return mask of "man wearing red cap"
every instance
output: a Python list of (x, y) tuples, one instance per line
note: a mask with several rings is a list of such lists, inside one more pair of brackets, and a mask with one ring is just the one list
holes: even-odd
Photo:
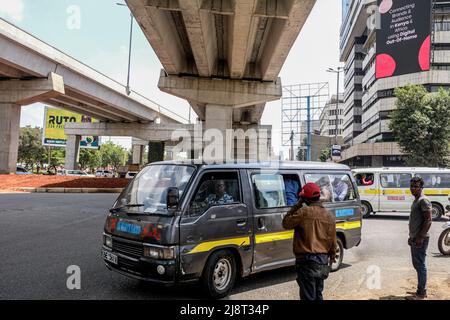
[(286, 229), (294, 229), (293, 250), (296, 257), (297, 281), (300, 288), (300, 300), (323, 300), (322, 292), (324, 287), (324, 280), (328, 277), (331, 265), (335, 261), (336, 247), (336, 231), (335, 218), (328, 210), (324, 208), (320, 199), (320, 187), (314, 183), (307, 183), (300, 192), (298, 201), (285, 216), (283, 220), (283, 227)]

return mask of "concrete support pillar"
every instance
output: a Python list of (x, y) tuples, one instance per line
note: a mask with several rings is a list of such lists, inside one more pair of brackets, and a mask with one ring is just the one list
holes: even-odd
[(142, 164), (143, 161), (142, 161), (144, 150), (144, 146), (140, 145), (133, 145), (132, 148), (132, 158), (133, 164)]
[(74, 170), (78, 169), (79, 156), (80, 146), (80, 140), (81, 136), (79, 135), (68, 135), (67, 137), (66, 146), (65, 165), (65, 169), (70, 170)]
[(250, 161), (268, 161), (270, 157), (271, 141), (271, 126), (249, 125), (234, 125), (233, 127), (234, 131), (233, 144), (234, 159)]
[(18, 151), (20, 128), (20, 122), (21, 106), (13, 104), (4, 104), (0, 103), (0, 174), (16, 173), (16, 168), (18, 155)]
[[(219, 162), (225, 161), (227, 153), (231, 150), (231, 146), (228, 146), (230, 150), (227, 150), (227, 129), (232, 129), (233, 121), (233, 108), (229, 106), (217, 105), (206, 105), (205, 114), (205, 119), (204, 128), (205, 132), (204, 137), (204, 156), (206, 161), (215, 160)], [(232, 152), (231, 157), (233, 156)]]
[(148, 159), (148, 163), (150, 163), (164, 160), (164, 147), (165, 143), (163, 142), (150, 142), (149, 145)]
[(173, 146), (168, 146), (166, 145), (164, 149), (164, 160), (172, 160), (174, 159), (173, 150)]

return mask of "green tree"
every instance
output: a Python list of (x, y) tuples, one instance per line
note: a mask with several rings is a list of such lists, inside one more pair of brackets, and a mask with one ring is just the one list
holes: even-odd
[(325, 148), (327, 149), (323, 149), (320, 154), (319, 158), (321, 162), (325, 162), (329, 159), (331, 158), (331, 149), (329, 148)]
[(52, 167), (55, 173), (56, 173), (58, 167), (64, 164), (65, 162), (65, 148), (63, 147), (49, 147), (51, 148), (50, 167), (51, 169)]
[(128, 157), (128, 152), (122, 147), (110, 141), (109, 142), (103, 143), (100, 147), (100, 163), (102, 167), (112, 166), (115, 171), (119, 165), (125, 165)]
[(35, 164), (39, 172), (39, 166), (41, 169), (43, 165), (47, 160), (48, 156), (45, 147), (42, 146), (42, 129), (38, 127), (33, 128), (30, 126), (20, 128), (19, 144), (18, 153), (18, 161), (25, 164), (25, 168), (33, 170)]
[(444, 166), (448, 164), (448, 158), (450, 154), (449, 144), (450, 136), (450, 97), (449, 92), (441, 88), (438, 93), (428, 93), (424, 87), (419, 85), (408, 85), (408, 86), (396, 89), (395, 94), (397, 98), (396, 105), (397, 108), (391, 114), (391, 119), (389, 126), (393, 133), (395, 139), (406, 156), (408, 164), (412, 166)]
[(92, 171), (96, 169), (97, 167), (101, 165), (101, 160), (102, 160), (100, 151), (95, 149), (88, 149), (84, 148), (80, 150), (79, 163), (82, 170), (88, 168)]

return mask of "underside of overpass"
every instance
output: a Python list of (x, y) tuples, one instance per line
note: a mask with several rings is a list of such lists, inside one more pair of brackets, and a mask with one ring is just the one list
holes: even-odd
[(250, 124), (259, 125), (266, 102), (280, 99), (282, 92), (281, 81), (278, 76), (291, 48), (298, 36), (314, 5), (317, 0), (125, 0), (163, 66), (158, 86), (162, 91), (187, 100), (204, 124), (205, 129), (218, 129), (222, 131)]

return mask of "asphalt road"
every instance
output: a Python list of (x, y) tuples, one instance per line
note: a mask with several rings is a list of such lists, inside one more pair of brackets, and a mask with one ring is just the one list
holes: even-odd
[[(112, 194), (0, 194), (0, 281), (0, 299), (201, 299), (202, 296), (194, 285), (168, 288), (142, 283), (107, 270), (100, 257), (103, 225), (107, 211), (118, 195)], [(326, 299), (402, 299), (407, 291), (415, 288), (415, 273), (410, 262), (409, 249), (406, 243), (408, 218), (406, 214), (379, 215), (363, 221), (363, 238), (360, 246), (345, 252), (343, 268), (326, 279), (324, 295)], [(298, 299), (298, 290), (294, 268), (285, 268), (253, 275), (239, 281), (228, 299), (252, 300), (257, 299)], [(429, 284), (429, 296), (433, 299), (450, 299), (450, 258), (438, 254), (437, 241), (443, 221), (433, 223), (428, 254)], [(72, 265), (79, 266), (81, 271), (81, 289), (69, 290), (66, 285), (68, 277), (67, 268)]]

